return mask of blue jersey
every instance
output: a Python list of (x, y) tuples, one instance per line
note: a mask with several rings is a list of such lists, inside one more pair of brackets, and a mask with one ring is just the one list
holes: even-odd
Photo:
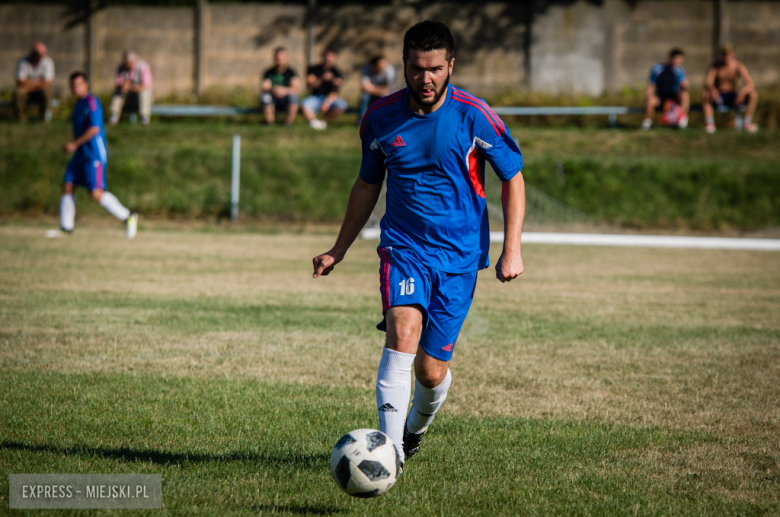
[(657, 94), (661, 95), (671, 93), (678, 94), (680, 90), (682, 83), (688, 79), (683, 68), (678, 66), (673, 66), (666, 64), (655, 64), (651, 70), (649, 78), (649, 82), (656, 85)]
[(407, 103), (407, 88), (372, 103), (361, 125), (362, 157), (360, 176), (366, 183), (379, 184), (387, 174), (386, 212), (381, 222), (382, 235), (380, 247), (407, 247), (427, 266), (447, 273), (464, 273), (488, 267), (489, 228), (484, 189), (484, 163), (488, 159), (501, 181), (508, 181), (522, 169), (522, 155), (503, 122), (483, 100), (450, 85), (443, 105), (431, 114), (422, 115), (412, 112)]
[(98, 134), (87, 142), (79, 147), (75, 153), (73, 159), (85, 163), (90, 163), (96, 160), (107, 164), (107, 153), (105, 129), (103, 119), (103, 111), (101, 101), (91, 93), (86, 96), (78, 100), (74, 107), (71, 119), (73, 129), (74, 139), (78, 138), (84, 134), (89, 128), (97, 126), (101, 129)]

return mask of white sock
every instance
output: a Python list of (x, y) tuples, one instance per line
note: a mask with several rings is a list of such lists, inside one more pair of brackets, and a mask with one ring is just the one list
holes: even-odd
[(99, 202), (100, 206), (107, 210), (108, 212), (121, 221), (127, 220), (131, 213), (127, 208), (123, 206), (119, 200), (112, 194), (110, 192), (104, 191)]
[(72, 232), (74, 228), (74, 224), (76, 209), (75, 198), (73, 194), (63, 194), (61, 199), (60, 210), (61, 229)]
[(433, 389), (425, 388), (417, 379), (415, 383), (414, 398), (407, 422), (407, 428), (410, 433), (419, 433), (426, 429), (432, 422), (438, 409), (439, 409), (446, 399), (448, 390), (452, 381), (452, 377), (449, 368), (443, 382)]
[(745, 116), (743, 120), (743, 125), (749, 126), (752, 122), (752, 117)]
[(376, 396), (380, 427), (381, 431), (388, 435), (395, 445), (401, 458), (403, 458), (403, 433), (411, 392), (411, 378), (412, 366), (415, 358), (415, 354), (407, 354), (384, 348), (378, 371), (376, 390)]

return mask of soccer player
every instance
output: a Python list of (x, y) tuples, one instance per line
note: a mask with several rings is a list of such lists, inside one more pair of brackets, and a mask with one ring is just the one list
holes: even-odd
[[(503, 183), (504, 247), (496, 266), (496, 278), (506, 283), (523, 273), (520, 242), (525, 203), (521, 153), (502, 121), (484, 101), (448, 83), (454, 67), (454, 41), (448, 27), (438, 22), (424, 21), (410, 28), (404, 36), (403, 59), (407, 88), (374, 102), (361, 123), (362, 161), (359, 176), (352, 187), (343, 224), (333, 249), (313, 259), (313, 278), (329, 274), (344, 256), (367, 221), (377, 201), (383, 180), (387, 181), (386, 212), (381, 222), (382, 236), (378, 251), (380, 259), (380, 287), (384, 319), (377, 327), (386, 331), (386, 342), (378, 370), (376, 396), (380, 427), (398, 447), (400, 465), (418, 451), (421, 440), (447, 395), (452, 378), (448, 365), (474, 295), (478, 270), (488, 267), (489, 231), (484, 188), (484, 166), (487, 159)], [(407, 417), (413, 365), (416, 376), (413, 405)]]
[(136, 235), (138, 214), (132, 213), (112, 194), (106, 190), (106, 168), (108, 159), (101, 101), (89, 92), (89, 86), (85, 72), (77, 71), (71, 74), (70, 79), (71, 91), (78, 100), (75, 105), (71, 117), (74, 139), (63, 146), (63, 152), (74, 153), (68, 164), (63, 182), (60, 210), (61, 230), (47, 231), (47, 236), (54, 237), (73, 233), (76, 209), (74, 191), (74, 185), (82, 186), (88, 190), (92, 199), (119, 220), (125, 222), (127, 239), (131, 239)]

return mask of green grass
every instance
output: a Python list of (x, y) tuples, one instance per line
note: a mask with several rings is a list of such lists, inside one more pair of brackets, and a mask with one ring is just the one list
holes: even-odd
[[(775, 168), (780, 158), (780, 138), (775, 130), (752, 135), (723, 131), (711, 136), (695, 129), (684, 132), (659, 129), (646, 133), (633, 130), (532, 128), (515, 126), (511, 134), (519, 139), (525, 158), (524, 174), (530, 184), (603, 222), (631, 227), (753, 230), (780, 226), (780, 176)], [(242, 135), (241, 214), (247, 220), (260, 220), (334, 223), (341, 219), (349, 191), (360, 165), (360, 143), (354, 126), (334, 126), (326, 132), (312, 132), (308, 127), (270, 128), (251, 123), (215, 122), (157, 122), (148, 128), (123, 126), (108, 129), (110, 163), (108, 171), (108, 186), (123, 202), (150, 218), (225, 218), (229, 213), (231, 146), (232, 134)], [(59, 204), (58, 188), (68, 159), (58, 149), (69, 136), (69, 126), (59, 121), (49, 125), (0, 123), (0, 217), (56, 215)], [(81, 192), (77, 196), (80, 214), (94, 214), (102, 211)], [(499, 189), (491, 179), (487, 195), (497, 203)]]
[(420, 453), (408, 463), (401, 481), (387, 494), (374, 500), (355, 500), (342, 493), (329, 477), (329, 454), (334, 442), (349, 429), (377, 426), (373, 388), (383, 335), (374, 329), (380, 310), (375, 242), (359, 241), (330, 277), (310, 279), (310, 257), (328, 248), (334, 236), (142, 230), (134, 241), (123, 240), (121, 229), (80, 224), (71, 238), (42, 239), (43, 226), (0, 224), (0, 473), (0, 513), (6, 513), (8, 473), (161, 473), (164, 508), (149, 515), (608, 515), (771, 515), (780, 512), (780, 329), (776, 313), (780, 297), (780, 254), (759, 252), (524, 246), (525, 273), (519, 281), (501, 285), (485, 270), (452, 362), (453, 388)]
[[(3, 415), (4, 437), (0, 444), (0, 458), (11, 472), (66, 472), (158, 473), (162, 475), (165, 514), (251, 514), (260, 511), (285, 514), (520, 515), (578, 514), (647, 515), (671, 513), (678, 515), (718, 514), (757, 514), (773, 509), (772, 505), (720, 498), (711, 491), (734, 489), (733, 482), (692, 464), (680, 476), (669, 476), (665, 467), (644, 461), (649, 454), (677, 456), (679, 451), (723, 445), (717, 437), (702, 432), (684, 432), (551, 419), (505, 418), (473, 418), (443, 414), (425, 443), (427, 452), (409, 464), (405, 476), (386, 496), (370, 501), (351, 499), (336, 488), (327, 469), (331, 447), (346, 429), (375, 427), (372, 394), (367, 390), (288, 384), (270, 384), (249, 380), (206, 380), (120, 375), (69, 375), (32, 372), (8, 374), (0, 386), (0, 395), (13, 406), (14, 416)], [(2, 490), (7, 494), (7, 478), (3, 475)]]

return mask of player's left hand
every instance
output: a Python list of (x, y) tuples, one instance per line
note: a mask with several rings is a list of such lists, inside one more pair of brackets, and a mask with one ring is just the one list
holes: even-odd
[(496, 271), (496, 278), (502, 282), (507, 282), (516, 278), (522, 274), (524, 270), (523, 260), (519, 252), (510, 254), (505, 251), (502, 254), (495, 267)]
[(72, 153), (78, 148), (78, 144), (74, 142), (67, 142), (63, 147), (63, 151), (66, 153)]
[(334, 269), (335, 265), (341, 261), (343, 257), (338, 255), (332, 250), (323, 254), (313, 258), (313, 266), (314, 270), (312, 278), (316, 279), (320, 276), (326, 276)]

